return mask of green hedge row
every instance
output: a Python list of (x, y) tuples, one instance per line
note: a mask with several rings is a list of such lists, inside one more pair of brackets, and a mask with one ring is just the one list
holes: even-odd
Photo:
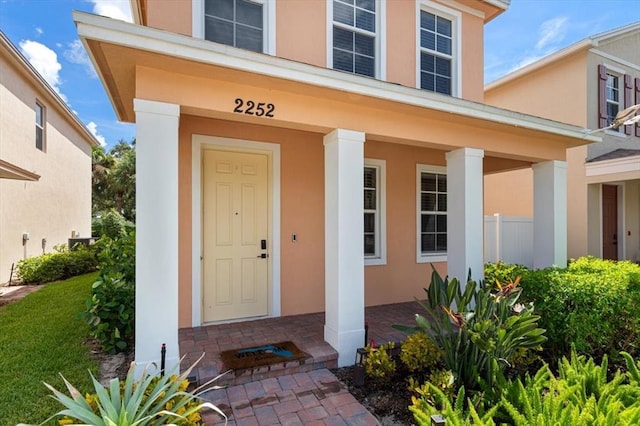
[(17, 275), (19, 280), (25, 284), (38, 284), (61, 280), (95, 271), (97, 267), (97, 261), (95, 249), (79, 245), (75, 250), (68, 250), (66, 247), (52, 253), (47, 253), (40, 256), (20, 260), (17, 265)]
[(551, 357), (559, 357), (570, 352), (572, 345), (580, 353), (589, 355), (601, 360), (603, 355), (608, 354), (616, 358), (619, 351), (626, 351), (635, 355), (640, 354), (640, 272), (640, 266), (628, 261), (617, 262), (588, 257), (584, 257), (573, 261), (565, 268), (550, 268), (532, 271), (524, 267), (502, 263), (485, 265), (485, 280), (492, 283), (497, 279), (501, 282), (510, 281), (521, 275), (521, 285), (523, 289), (521, 301), (534, 303), (536, 312), (541, 316), (539, 325), (546, 330), (547, 341), (544, 347)]

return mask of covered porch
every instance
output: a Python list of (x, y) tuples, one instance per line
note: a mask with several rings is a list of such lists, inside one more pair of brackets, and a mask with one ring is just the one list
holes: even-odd
[[(224, 367), (219, 355), (222, 351), (258, 346), (290, 340), (301, 350), (310, 356), (303, 363), (293, 362), (265, 367), (235, 375), (231, 374), (223, 378), (224, 382), (231, 382), (237, 385), (268, 378), (328, 368), (337, 368), (338, 352), (324, 340), (324, 312), (287, 316), (179, 329), (180, 356), (184, 357), (180, 368), (184, 369), (190, 366), (204, 354), (204, 358), (199, 362), (194, 370), (195, 379), (200, 383), (204, 383), (225, 371)], [(391, 327), (395, 324), (410, 325), (415, 324), (415, 313), (426, 314), (416, 301), (390, 304), (365, 308), (365, 320), (368, 327), (367, 342), (373, 341), (378, 345), (388, 342), (402, 342), (407, 335)], [(355, 359), (355, 350), (351, 357)], [(365, 345), (364, 338), (360, 345)]]

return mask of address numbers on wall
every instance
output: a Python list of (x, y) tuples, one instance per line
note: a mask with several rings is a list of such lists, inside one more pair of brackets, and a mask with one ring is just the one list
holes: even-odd
[(257, 102), (250, 100), (245, 100), (241, 98), (235, 98), (235, 107), (233, 110), (234, 113), (238, 113), (242, 114), (253, 115), (260, 117), (268, 117), (273, 118), (275, 111), (275, 105), (271, 103)]

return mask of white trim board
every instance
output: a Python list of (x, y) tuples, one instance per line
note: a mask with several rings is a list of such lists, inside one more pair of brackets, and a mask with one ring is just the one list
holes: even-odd
[(272, 240), (270, 289), (269, 300), (269, 317), (279, 317), (281, 313), (281, 242), (280, 238), (281, 228), (280, 218), (281, 214), (280, 208), (281, 202), (280, 190), (281, 186), (280, 167), (280, 145), (277, 144), (194, 134), (192, 138), (192, 320), (192, 327), (197, 327), (203, 325), (202, 312), (202, 241), (201, 237), (202, 227), (202, 192), (201, 171), (202, 159), (201, 154), (203, 149), (230, 149), (258, 151), (269, 154), (270, 160), (269, 166), (271, 175), (270, 201), (271, 219), (270, 227)]

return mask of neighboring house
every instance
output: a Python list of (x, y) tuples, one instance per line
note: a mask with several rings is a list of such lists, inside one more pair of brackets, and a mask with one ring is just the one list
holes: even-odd
[[(501, 78), (485, 87), (485, 102), (498, 106), (591, 129), (605, 128), (620, 110), (640, 102), (640, 21), (586, 39)], [(640, 263), (640, 125), (635, 124), (601, 132), (603, 141), (570, 149), (567, 153), (568, 169), (567, 189), (569, 196), (568, 211), (568, 254), (570, 258), (588, 255), (609, 259), (626, 259)], [(515, 172), (490, 176), (485, 182), (485, 212), (521, 216), (532, 215), (533, 179), (530, 170), (525, 169)]]
[(82, 13), (74, 13), (78, 33), (97, 69), (120, 120), (136, 123), (137, 185), (136, 360), (142, 365), (159, 359), (161, 343), (167, 343), (167, 360), (178, 361), (178, 329), (223, 321), (325, 312), (325, 340), (337, 349), (339, 366), (353, 363), (356, 348), (364, 342), (364, 306), (412, 300), (424, 293), (433, 265), (441, 272), (465, 279), (469, 269), (477, 279), (483, 274), (483, 174), (534, 166), (537, 184), (556, 192), (542, 192), (536, 202), (549, 206), (536, 219), (536, 254), (540, 265), (566, 262), (565, 207), (564, 159), (567, 148), (598, 140), (597, 135), (584, 139), (581, 128), (483, 105), (483, 25), (508, 9), (508, 0), (440, 2), (408, 0), (308, 1), (182, 0), (158, 2), (134, 0), (135, 24)]
[(0, 30), (0, 283), (9, 282), (12, 268), (21, 259), (52, 251), (54, 245), (66, 243), (71, 236), (91, 236), (91, 147), (99, 144), (60, 97), (42, 78), (4, 34)]

